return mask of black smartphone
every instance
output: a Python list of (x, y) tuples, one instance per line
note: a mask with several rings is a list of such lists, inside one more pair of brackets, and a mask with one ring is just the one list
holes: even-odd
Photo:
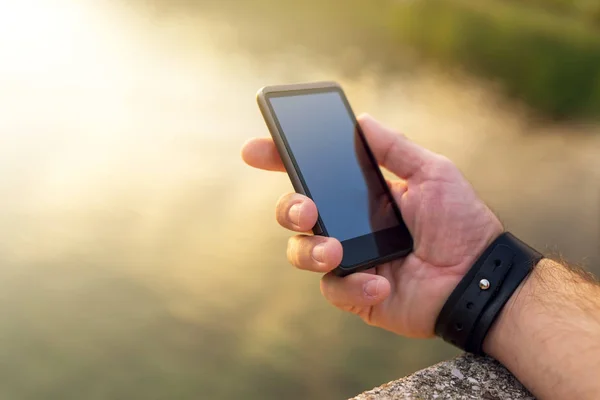
[(257, 102), (296, 192), (306, 195), (316, 203), (319, 214), (318, 221), (313, 229), (314, 234), (337, 238), (343, 246), (343, 260), (334, 272), (341, 277), (407, 255), (412, 249), (413, 241), (379, 167), (342, 89), (337, 83), (331, 82), (310, 83), (264, 87), (257, 93)]

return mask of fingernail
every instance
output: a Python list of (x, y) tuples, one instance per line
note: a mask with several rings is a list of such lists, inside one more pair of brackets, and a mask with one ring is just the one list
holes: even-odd
[(363, 288), (365, 294), (369, 297), (376, 297), (378, 294), (378, 288), (380, 283), (380, 279), (373, 279), (366, 283)]
[(324, 262), (324, 257), (325, 243), (320, 243), (313, 248), (312, 252), (312, 256), (314, 260), (320, 263)]
[(288, 217), (291, 222), (297, 226), (299, 226), (300, 219), (301, 203), (298, 203), (291, 206), (288, 213)]

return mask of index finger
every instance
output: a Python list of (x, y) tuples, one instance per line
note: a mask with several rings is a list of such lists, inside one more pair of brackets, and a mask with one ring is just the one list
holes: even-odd
[(273, 141), (271, 138), (252, 138), (246, 142), (242, 148), (241, 153), (242, 159), (249, 165), (255, 168), (272, 171), (279, 171), (284, 172), (286, 171)]

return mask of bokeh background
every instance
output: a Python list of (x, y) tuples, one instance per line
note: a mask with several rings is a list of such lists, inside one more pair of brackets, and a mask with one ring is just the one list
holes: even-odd
[(0, 398), (5, 399), (306, 399), (345, 398), (453, 355), (456, 351), (438, 340), (407, 340), (368, 326), (330, 307), (320, 296), (317, 276), (292, 269), (284, 259), (288, 233), (276, 225), (272, 212), (277, 197), (292, 189), (286, 175), (253, 170), (242, 165), (238, 151), (246, 139), (267, 134), (253, 97), (258, 88), (267, 84), (336, 79), (344, 86), (355, 110), (367, 112), (402, 131), (417, 142), (452, 158), (511, 231), (530, 243), (600, 273), (600, 6), (596, 0), (304, 0), (213, 0), (0, 0)]

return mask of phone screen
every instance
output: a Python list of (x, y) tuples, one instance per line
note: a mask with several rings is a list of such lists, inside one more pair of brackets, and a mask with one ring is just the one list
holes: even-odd
[[(317, 205), (320, 218), (328, 236), (334, 237), (343, 242), (361, 238), (364, 246), (366, 240), (371, 243), (372, 248), (383, 250), (382, 247), (408, 245), (410, 238), (399, 211), (393, 200), (379, 169), (365, 143), (364, 137), (345, 97), (340, 90), (328, 89), (295, 94), (285, 93), (273, 93), (268, 96), (269, 104), (284, 141), (307, 192)], [(344, 245), (344, 259), (348, 252)], [(374, 251), (375, 258), (382, 251)]]

